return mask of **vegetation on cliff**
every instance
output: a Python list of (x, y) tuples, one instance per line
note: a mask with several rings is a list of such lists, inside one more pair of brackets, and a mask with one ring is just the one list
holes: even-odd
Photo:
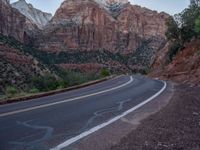
[(191, 41), (193, 39), (195, 39), (200, 38), (200, 0), (192, 0), (190, 6), (184, 10), (180, 13), (175, 15), (174, 18), (170, 18), (167, 23), (168, 29), (166, 33), (167, 38), (172, 42), (172, 44), (169, 53), (169, 58), (171, 62), (173, 58), (177, 53), (179, 51), (183, 48), (184, 48), (184, 44)]
[(19, 96), (52, 90), (64, 88), (75, 85), (81, 84), (90, 81), (98, 79), (106, 76), (110, 74), (109, 70), (103, 68), (97, 72), (92, 72), (88, 73), (84, 72), (66, 70), (58, 66), (59, 63), (64, 62), (64, 58), (68, 61), (68, 57), (55, 57), (55, 55), (51, 55), (50, 53), (39, 51), (38, 50), (28, 46), (26, 46), (13, 38), (5, 36), (0, 34), (0, 56), (2, 57), (0, 63), (0, 98), (8, 98), (12, 97)]

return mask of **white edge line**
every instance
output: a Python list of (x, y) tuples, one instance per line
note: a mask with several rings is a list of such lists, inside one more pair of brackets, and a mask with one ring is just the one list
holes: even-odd
[(136, 110), (149, 102), (158, 96), (166, 89), (167, 85), (165, 81), (162, 81), (164, 84), (163, 88), (157, 93), (141, 103), (130, 109), (120, 115), (115, 117), (107, 122), (104, 123), (92, 128), (89, 130), (84, 132), (79, 135), (67, 140), (68, 141), (66, 141), (51, 149), (49, 150), (61, 150), (61, 149), (66, 147), (83, 138), (103, 128), (113, 123), (123, 117)]
[(60, 104), (76, 100), (79, 100), (80, 99), (89, 97), (101, 94), (111, 91), (121, 88), (133, 82), (133, 78), (134, 77), (130, 76), (130, 80), (127, 82), (119, 86), (105, 90), (90, 94), (74, 98), (68, 99), (62, 101), (56, 102), (51, 103), (42, 105), (29, 108), (18, 110), (5, 113), (0, 114), (0, 117), (3, 117), (16, 114), (29, 111), (38, 109), (47, 107)]

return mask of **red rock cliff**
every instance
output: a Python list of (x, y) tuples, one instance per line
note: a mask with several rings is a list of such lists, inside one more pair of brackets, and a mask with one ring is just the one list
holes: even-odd
[(39, 35), (39, 40), (35, 43), (39, 43), (40, 49), (53, 52), (62, 51), (77, 50), (75, 49), (90, 50), (100, 49), (102, 48), (108, 50), (112, 52), (119, 52), (125, 54), (133, 52), (140, 46), (142, 42), (148, 40), (150, 47), (157, 50), (166, 42), (165, 35), (166, 25), (165, 27), (165, 22), (169, 15), (162, 13), (158, 13), (138, 6), (134, 6), (129, 3), (122, 3), (106, 6), (100, 4), (93, 0), (65, 0), (57, 11), (50, 24), (44, 31), (42, 35)]
[(6, 36), (10, 36), (13, 37), (18, 40), (22, 42), (24, 41), (25, 25), (26, 20), (24, 16), (20, 14), (17, 10), (12, 8), (10, 5), (8, 0), (4, 0), (6, 1), (0, 1), (0, 33)]

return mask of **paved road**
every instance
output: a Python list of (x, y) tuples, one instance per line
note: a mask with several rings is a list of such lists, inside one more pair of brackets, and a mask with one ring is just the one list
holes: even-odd
[(140, 76), (134, 76), (133, 78), (129, 76), (122, 76), (117, 78), (84, 88), (63, 93), (36, 99), (29, 101), (5, 105), (0, 106), (0, 150), (44, 150), (56, 147), (58, 145), (89, 130), (118, 116), (136, 106), (137, 106), (163, 89), (165, 84), (160, 81), (148, 79)]

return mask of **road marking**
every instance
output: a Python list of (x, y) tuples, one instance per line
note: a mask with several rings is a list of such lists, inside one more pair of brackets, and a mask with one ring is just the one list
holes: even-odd
[(113, 123), (123, 117), (134, 111), (151, 101), (155, 98), (157, 97), (166, 89), (167, 85), (165, 81), (161, 81), (165, 84), (164, 85), (161, 90), (154, 95), (149, 98), (141, 103), (130, 109), (120, 115), (115, 117), (112, 119), (104, 123), (92, 128), (89, 130), (84, 132), (79, 135), (67, 140), (68, 141), (66, 141), (51, 149), (52, 150), (60, 150), (68, 146), (85, 137), (105, 127)]
[(128, 85), (133, 82), (133, 78), (134, 77), (130, 76), (130, 80), (127, 82), (123, 84), (116, 87), (115, 87), (105, 90), (90, 94), (74, 98), (68, 99), (62, 101), (56, 102), (51, 103), (42, 105), (29, 108), (18, 110), (5, 113), (0, 114), (0, 117), (3, 117), (16, 114), (29, 111), (43, 108), (51, 106), (60, 104), (76, 100), (79, 100), (80, 99), (89, 97), (101, 94), (112, 91), (118, 89), (122, 88), (123, 87)]

